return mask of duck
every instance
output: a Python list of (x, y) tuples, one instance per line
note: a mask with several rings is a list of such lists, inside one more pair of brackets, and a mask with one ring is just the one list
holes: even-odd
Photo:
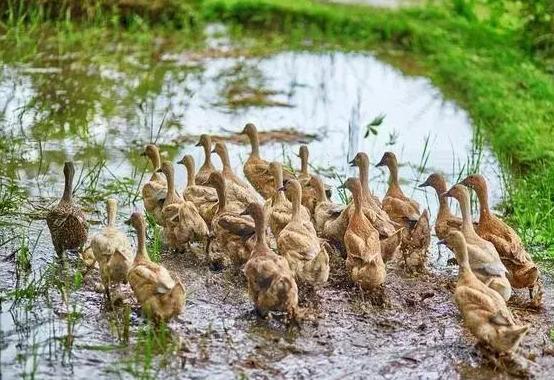
[(345, 226), (339, 226), (337, 221), (346, 208), (346, 205), (342, 205), (331, 202), (328, 198), (324, 183), (321, 178), (315, 176), (310, 178), (310, 187), (315, 190), (316, 202), (313, 215), (314, 222), (314, 226), (318, 235), (319, 236), (330, 239), (337, 237), (344, 236), (348, 222), (348, 218), (343, 218), (344, 220), (339, 220), (339, 224), (341, 221)]
[(243, 269), (248, 285), (248, 292), (258, 314), (265, 317), (271, 312), (283, 312), (295, 319), (298, 315), (298, 287), (293, 274), (286, 259), (269, 248), (266, 239), (266, 219), (262, 206), (257, 203), (252, 203), (241, 213), (254, 219), (255, 227), (255, 243), (250, 256)]
[(179, 315), (184, 305), (186, 294), (185, 287), (179, 279), (171, 275), (170, 273), (163, 265), (152, 262), (149, 257), (146, 246), (146, 229), (144, 217), (140, 212), (134, 212), (127, 223), (133, 226), (137, 235), (137, 248), (135, 257), (127, 277), (134, 294), (140, 304), (145, 315), (156, 323), (165, 322)]
[(445, 239), (452, 230), (460, 231), (462, 226), (462, 219), (452, 214), (448, 203), (448, 199), (443, 195), (448, 190), (445, 178), (440, 173), (431, 173), (424, 182), (418, 185), (419, 188), (432, 187), (436, 192), (439, 202), (439, 208), (435, 223), (435, 231), (436, 235), (440, 240)]
[(255, 202), (262, 203), (263, 201), (262, 197), (247, 183), (235, 175), (231, 167), (227, 147), (223, 142), (217, 142), (212, 153), (216, 153), (220, 158), (223, 166), (221, 173), (225, 179), (227, 186), (227, 200), (231, 205), (238, 204), (239, 208), (238, 212), (240, 212), (246, 208), (250, 203)]
[(243, 265), (250, 257), (252, 247), (252, 243), (255, 232), (255, 227), (253, 219), (249, 216), (240, 214), (243, 210), (238, 212), (227, 209), (227, 190), (226, 192), (227, 181), (222, 173), (216, 171), (211, 174), (206, 185), (215, 188), (218, 197), (217, 210), (212, 220), (211, 229), (211, 240), (209, 245), (208, 254), (212, 267), (220, 268), (228, 266), (230, 263), (236, 265)]
[(362, 189), (364, 211), (365, 215), (373, 226), (378, 230), (380, 236), (381, 246), (381, 250), (383, 258), (386, 262), (395, 257), (400, 247), (402, 240), (402, 235), (401, 226), (393, 222), (388, 215), (382, 208), (381, 203), (378, 198), (371, 191), (369, 187), (369, 157), (363, 152), (358, 152), (353, 159), (349, 162), (352, 167), (358, 167), (359, 173), (359, 179), (361, 183)]
[(110, 286), (127, 282), (127, 274), (131, 266), (133, 258), (133, 254), (130, 242), (126, 235), (119, 230), (115, 225), (115, 220), (117, 213), (117, 201), (111, 198), (106, 201), (107, 215), (107, 226), (91, 238), (91, 246), (94, 257), (99, 266), (102, 283), (106, 293), (107, 298), (110, 299)]
[(204, 161), (198, 171), (196, 175), (195, 180), (198, 185), (204, 185), (207, 181), (210, 174), (216, 170), (212, 163), (211, 159), (212, 141), (210, 135), (206, 134), (201, 134), (198, 142), (195, 146), (203, 148), (204, 152)]
[[(283, 228), (290, 222), (293, 212), (293, 207), (291, 202), (286, 197), (283, 191), (276, 191), (272, 196), (270, 200), (265, 202), (265, 214), (268, 218), (269, 224), (271, 231), (275, 237), (278, 237)], [(283, 187), (283, 175), (281, 163), (274, 161), (269, 164), (269, 170), (272, 174), (273, 179), (271, 183), (275, 183), (276, 189), (277, 190)], [(302, 205), (300, 208), (301, 219), (309, 221), (311, 218), (309, 211)]]
[(175, 189), (174, 170), (173, 164), (169, 161), (164, 161), (158, 171), (166, 176), (167, 182), (167, 194), (162, 207), (162, 219), (164, 228), (163, 230), (165, 241), (170, 248), (177, 249), (182, 248), (179, 243), (176, 233), (179, 223), (179, 211), (184, 201), (181, 195), (178, 194)]
[[(258, 132), (256, 126), (251, 123), (247, 123), (241, 133), (248, 137), (251, 147), (251, 152), (243, 167), (243, 171), (247, 179), (257, 192), (265, 199), (271, 198), (276, 191), (271, 172), (269, 168), (269, 162), (261, 158), (259, 150), (259, 145)], [(284, 172), (286, 178), (292, 178), (295, 176), (288, 170)]]
[(499, 353), (506, 353), (515, 351), (528, 331), (529, 325), (518, 325), (506, 304), (505, 299), (481, 281), (475, 274), (470, 263), (470, 254), (463, 233), (452, 229), (447, 235), (445, 243), (453, 249), (460, 269), (454, 295), (456, 304), (462, 315), (464, 324), (477, 339)]
[(473, 273), (484, 283), (497, 292), (507, 301), (511, 296), (511, 287), (510, 283), (506, 277), (507, 271), (498, 254), (493, 244), (477, 235), (474, 228), (471, 217), (470, 195), (467, 187), (457, 183), (442, 196), (455, 198), (459, 203), (462, 215), (462, 224), (461, 231), (465, 239), (468, 249), (468, 259)]
[(484, 177), (479, 174), (474, 174), (467, 177), (460, 183), (474, 190), (478, 196), (480, 214), (476, 232), (480, 237), (492, 243), (509, 272), (508, 278), (513, 288), (528, 288), (532, 300), (542, 303), (542, 293), (539, 282), (540, 274), (538, 268), (525, 248), (518, 234), (508, 225), (502, 220), (491, 212), (488, 203), (488, 198), (487, 183)]
[(427, 260), (427, 253), (431, 239), (430, 235), (429, 214), (427, 209), (420, 213), (420, 208), (418, 203), (414, 200), (404, 195), (399, 183), (398, 172), (398, 163), (395, 154), (391, 152), (385, 152), (380, 161), (375, 167), (387, 166), (390, 173), (390, 180), (388, 189), (382, 201), (382, 208), (389, 216), (391, 220), (404, 228), (402, 234), (402, 242), (400, 247), (406, 268), (411, 271), (420, 272), (425, 270), (425, 264)]
[(188, 201), (192, 202), (196, 207), (201, 216), (207, 225), (210, 225), (216, 210), (218, 198), (215, 189), (208, 186), (198, 185), (196, 183), (194, 158), (190, 155), (186, 155), (177, 163), (184, 165), (187, 171), (187, 184), (183, 192), (183, 198)]
[(154, 144), (148, 144), (141, 155), (148, 157), (153, 166), (154, 169), (150, 178), (142, 187), (142, 194), (145, 210), (152, 215), (156, 223), (163, 226), (163, 219), (161, 214), (162, 212), (163, 203), (167, 194), (167, 182), (165, 177), (158, 171), (161, 165), (161, 159), (158, 147)]
[(363, 200), (364, 198), (362, 186), (359, 179), (350, 176), (341, 187), (348, 189), (352, 194), (354, 205), (352, 216), (350, 217), (344, 237), (344, 242), (347, 254), (346, 265), (353, 283), (357, 285), (364, 290), (369, 291), (375, 290), (384, 284), (386, 276), (386, 271), (384, 262), (381, 253), (381, 245), (379, 239), (379, 234), (366, 217), (363, 208)]
[(277, 240), (277, 247), (280, 254), (286, 258), (293, 273), (296, 279), (302, 283), (314, 287), (318, 287), (324, 284), (328, 280), (329, 274), (329, 256), (325, 245), (318, 237), (314, 227), (309, 217), (303, 217), (301, 206), (302, 191), (300, 183), (296, 179), (291, 179), (286, 181), (284, 186), (279, 189), (279, 192), (286, 191), (291, 199), (292, 205), (292, 214), (289, 221), (279, 234)]
[[(316, 191), (312, 186), (311, 178), (314, 176), (309, 172), (309, 151), (308, 146), (303, 144), (299, 147), (299, 151), (298, 156), (301, 161), (301, 169), (295, 174), (302, 187), (302, 205), (308, 209), (311, 215), (313, 215), (315, 210), (316, 205), (318, 201)], [(327, 198), (331, 198), (332, 194), (331, 189), (327, 186), (324, 185), (326, 196)]]
[(55, 251), (58, 256), (62, 256), (66, 250), (79, 250), (83, 247), (87, 240), (88, 234), (88, 226), (85, 215), (81, 208), (74, 202), (72, 193), (75, 170), (73, 162), (69, 161), (65, 162), (63, 172), (65, 181), (63, 194), (57, 206), (51, 209), (46, 216), (46, 220), (50, 233)]

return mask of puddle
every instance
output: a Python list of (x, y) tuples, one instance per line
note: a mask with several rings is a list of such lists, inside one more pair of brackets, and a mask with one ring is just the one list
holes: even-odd
[[(401, 174), (405, 190), (436, 215), (436, 196), (414, 188), (432, 171), (441, 171), (451, 183), (470, 168), (480, 167), (491, 183), (493, 203), (502, 197), (499, 166), (488, 148), (477, 143), (467, 113), (445, 98), (424, 78), (408, 77), (370, 55), (350, 53), (283, 52), (262, 58), (241, 58), (221, 54), (208, 57), (168, 51), (152, 62), (131, 54), (122, 63), (96, 60), (89, 52), (77, 52), (63, 57), (53, 56), (28, 64), (3, 64), (0, 85), (1, 136), (17, 143), (18, 155), (0, 170), (2, 177), (14, 177), (27, 194), (26, 210), (36, 212), (36, 204), (46, 204), (61, 192), (63, 179), (59, 174), (64, 161), (71, 158), (87, 168), (78, 194), (101, 213), (91, 213), (92, 220), (102, 221), (103, 206), (97, 194), (116, 193), (127, 206), (122, 207), (121, 217), (140, 204), (131, 204), (146, 163), (138, 154), (142, 146), (153, 139), (162, 145), (168, 159), (174, 160), (187, 152), (201, 162), (201, 150), (194, 147), (195, 136), (205, 132), (227, 137), (241, 130), (246, 122), (254, 122), (262, 132), (289, 131), (261, 146), (262, 157), (299, 164), (295, 155), (301, 141), (309, 140), (311, 163), (335, 186), (339, 177), (355, 174), (346, 159), (362, 149), (375, 164), (386, 149), (396, 152), (402, 164)], [(455, 276), (455, 269), (444, 266), (446, 253), (440, 257), (433, 246), (432, 277), (415, 280), (391, 270), (387, 283), (390, 306), (376, 309), (336, 279), (319, 294), (316, 307), (321, 317), (299, 330), (255, 319), (242, 284), (233, 273), (214, 274), (179, 257), (164, 256), (164, 263), (182, 276), (190, 292), (183, 315), (170, 326), (182, 340), (180, 350), (158, 375), (221, 378), (248, 376), (257, 378), (312, 377), (346, 378), (365, 373), (384, 378), (415, 377), (473, 377), (472, 368), (479, 368), (484, 377), (491, 375), (459, 322), (459, 315), (446, 288)], [(95, 273), (91, 273), (70, 295), (71, 302), (65, 304), (55, 291), (49, 302), (14, 306), (4, 298), (2, 302), (2, 373), (8, 378), (31, 373), (34, 365), (40, 378), (68, 377), (156, 375), (136, 360), (136, 335), (144, 326), (134, 306), (131, 312), (131, 346), (121, 347), (98, 294), (92, 291)], [(44, 221), (31, 221), (28, 241), (38, 243), (31, 260), (34, 274), (56, 265)], [(526, 348), (535, 352), (547, 346), (548, 334), (544, 326), (551, 323), (553, 293), (547, 286), (548, 316), (526, 315), (535, 326)], [(2, 292), (14, 287), (15, 272), (12, 254), (18, 248), (18, 239), (0, 247)], [(231, 136), (231, 161), (238, 173), (250, 149), (241, 140)], [(67, 333), (68, 305), (73, 305), (80, 314), (71, 351), (62, 344)], [(386, 174), (374, 168), (371, 185), (380, 196), (386, 189)], [(383, 124), (365, 138), (367, 124), (378, 115), (385, 115)], [(537, 358), (543, 368), (554, 369), (552, 358)], [(185, 183), (184, 169), (177, 170), (178, 185)], [(2, 242), (11, 235), (0, 227)], [(101, 189), (93, 192), (87, 187), (92, 184)], [(161, 359), (154, 358), (154, 369)]]

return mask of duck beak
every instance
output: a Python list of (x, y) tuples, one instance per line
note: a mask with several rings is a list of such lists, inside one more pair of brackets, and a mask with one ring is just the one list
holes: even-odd
[(282, 186), (278, 188), (277, 191), (285, 191), (285, 189), (286, 191), (285, 186)]
[(195, 144), (195, 147), (199, 147), (203, 145), (202, 144), (199, 140), (199, 142)]
[(338, 186), (337, 189), (346, 189), (346, 186), (343, 184), (342, 184)]
[(469, 183), (468, 182), (468, 178), (466, 177), (465, 179), (458, 183), (461, 184), (467, 187), (471, 187)]
[(184, 165), (184, 159), (182, 159), (176, 162), (178, 163), (175, 164), (180, 164)]
[(145, 157), (147, 155), (145, 151), (144, 151), (140, 153), (140, 156)]
[(156, 171), (156, 173), (163, 173), (163, 172), (162, 168), (158, 168)]
[(443, 239), (436, 242), (437, 246), (443, 245), (447, 245), (447, 243), (445, 239)]
[(210, 152), (212, 153), (216, 153), (216, 149), (215, 148)]
[(126, 220), (125, 219), (124, 224), (129, 225), (131, 225), (131, 219), (130, 218)]
[(418, 188), (421, 188), (426, 187), (431, 185), (426, 181), (418, 185)]
[(384, 157), (380, 160), (381, 161), (374, 166), (377, 167), (386, 166), (385, 159), (385, 157)]
[(441, 194), (441, 197), (452, 197), (452, 192), (451, 194), (452, 189), (452, 188), (447, 191)]
[(357, 166), (354, 159), (348, 162), (350, 166), (350, 167), (354, 167)]
[(247, 210), (246, 209), (242, 211), (239, 215), (244, 216), (244, 215), (248, 215), (249, 214)]

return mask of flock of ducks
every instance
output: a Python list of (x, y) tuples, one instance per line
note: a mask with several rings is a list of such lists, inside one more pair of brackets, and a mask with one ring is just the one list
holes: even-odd
[[(264, 316), (274, 312), (284, 312), (292, 318), (299, 318), (298, 287), (316, 289), (328, 282), (330, 246), (338, 247), (346, 257), (346, 266), (351, 282), (366, 292), (376, 292), (383, 288), (387, 274), (386, 262), (395, 260), (408, 271), (416, 275), (425, 272), (431, 235), (428, 211), (404, 194), (399, 182), (397, 158), (387, 151), (376, 166), (386, 166), (390, 173), (390, 185), (383, 199), (376, 198), (369, 186), (369, 159), (365, 153), (359, 152), (349, 164), (358, 168), (358, 177), (349, 178), (340, 186), (352, 193), (352, 201), (345, 206), (330, 201), (330, 191), (321, 178), (309, 172), (307, 145), (300, 146), (301, 169), (297, 173), (278, 162), (268, 162), (261, 157), (256, 126), (247, 123), (242, 133), (250, 139), (251, 153), (243, 168), (247, 183), (232, 171), (226, 145), (219, 141), (213, 144), (209, 135), (202, 135), (197, 145), (204, 149), (205, 161), (196, 173), (193, 157), (187, 154), (180, 162), (187, 170), (187, 185), (182, 192), (175, 187), (174, 165), (168, 161), (162, 162), (156, 145), (147, 145), (143, 153), (153, 165), (151, 176), (142, 189), (144, 208), (162, 228), (167, 247), (177, 251), (190, 252), (192, 245), (204, 247), (209, 265), (216, 270), (231, 266), (241, 267), (248, 283), (248, 292), (257, 312)], [(468, 329), (482, 342), (500, 353), (515, 350), (529, 327), (517, 325), (506, 303), (515, 288), (529, 288), (533, 305), (541, 305), (542, 299), (539, 272), (515, 231), (491, 212), (488, 205), (486, 181), (481, 175), (471, 175), (449, 189), (442, 175), (432, 173), (420, 187), (434, 187), (439, 201), (439, 209), (434, 228), (439, 239), (454, 252), (460, 270), (454, 298)], [(91, 238), (89, 253), (98, 264), (107, 297), (114, 286), (128, 281), (145, 314), (156, 321), (166, 321), (179, 314), (185, 299), (185, 288), (179, 279), (168, 272), (164, 266), (151, 261), (147, 252), (145, 217), (134, 211), (128, 222), (136, 231), (138, 243), (134, 257), (127, 236), (115, 227), (117, 202), (111, 198), (107, 203), (108, 225)], [(88, 229), (85, 215), (72, 199), (73, 164), (69, 162), (64, 166), (65, 186), (63, 197), (47, 218), (55, 250), (60, 256), (66, 250), (83, 248), (87, 241)], [(479, 223), (472, 222), (469, 189), (476, 191), (480, 206)], [(448, 204), (448, 197), (458, 200), (462, 214), (461, 218), (453, 215)], [(212, 152), (220, 158), (223, 168), (217, 171), (212, 162)]]

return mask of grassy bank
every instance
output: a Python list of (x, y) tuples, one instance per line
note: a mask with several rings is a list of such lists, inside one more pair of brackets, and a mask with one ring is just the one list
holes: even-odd
[[(94, 27), (133, 31), (148, 43), (157, 33), (180, 29), (181, 41), (199, 34), (189, 29), (208, 21), (226, 21), (243, 35), (248, 35), (252, 28), (267, 30), (267, 46), (286, 46), (290, 48), (315, 47), (375, 52), (410, 72), (427, 76), (449, 97), (457, 100), (470, 114), (476, 127), (483, 132), (504, 166), (514, 175), (508, 182), (509, 197), (505, 205), (506, 213), (536, 254), (548, 252), (554, 258), (554, 222), (552, 216), (554, 209), (554, 165), (549, 164), (554, 158), (554, 79), (548, 68), (548, 50), (537, 53), (537, 44), (526, 38), (528, 30), (509, 10), (471, 8), (462, 0), (442, 6), (393, 10), (375, 9), (359, 6), (339, 6), (300, 0), (217, 0), (195, 1), (160, 0), (155, 2), (131, 1), (112, 2), (97, 0), (87, 2), (92, 8), (67, 10), (53, 13), (52, 8), (17, 8), (13, 4), (28, 4), (23, 0), (10, 0), (11, 7), (3, 16), (2, 28), (8, 37), (32, 45), (43, 20), (51, 20), (52, 26), (59, 29), (63, 37), (78, 43), (83, 40), (83, 33), (94, 35)], [(111, 4), (137, 3), (139, 11), (130, 11), (126, 8), (106, 8)], [(151, 8), (149, 4), (166, 4), (165, 8)], [(83, 22), (89, 31), (80, 30)]]

